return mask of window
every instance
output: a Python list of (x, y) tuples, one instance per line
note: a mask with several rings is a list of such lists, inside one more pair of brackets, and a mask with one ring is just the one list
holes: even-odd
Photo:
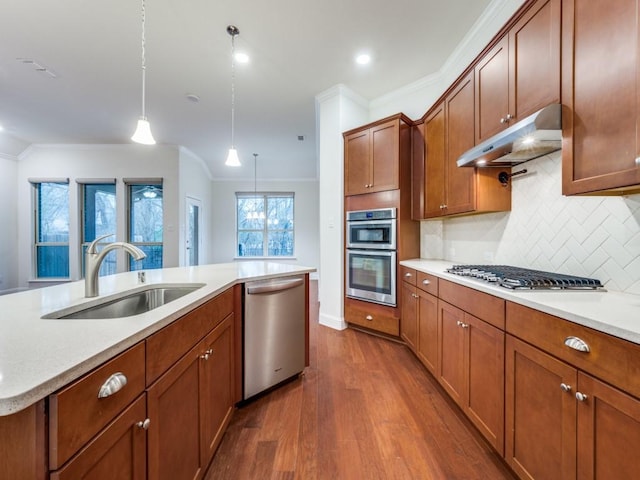
[[(90, 243), (97, 238), (104, 235), (113, 234), (112, 238), (106, 238), (98, 245), (103, 245), (114, 241), (116, 230), (116, 187), (115, 183), (81, 183), (81, 199), (82, 203), (81, 212), (81, 229), (82, 241), (81, 245), (82, 257), (82, 271), (84, 275), (84, 254)], [(116, 251), (110, 251), (103, 261), (99, 271), (100, 276), (116, 274)]]
[(294, 193), (236, 193), (237, 211), (237, 257), (290, 257), (294, 255)]
[(129, 215), (128, 222), (128, 241), (143, 250), (147, 256), (142, 261), (136, 261), (129, 255), (129, 270), (137, 270), (162, 268), (163, 262), (163, 190), (162, 183), (146, 183), (142, 184), (128, 184)]
[(34, 242), (35, 278), (69, 278), (69, 193), (68, 182), (44, 181), (42, 182), (32, 182), (34, 193), (34, 213), (35, 235)]

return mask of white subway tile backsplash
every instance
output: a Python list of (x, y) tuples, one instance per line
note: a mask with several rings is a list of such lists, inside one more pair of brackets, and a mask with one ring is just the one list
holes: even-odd
[[(514, 168), (526, 167), (529, 173), (512, 178), (512, 211), (507, 213), (486, 214), (435, 221), (422, 221), (421, 226), (422, 237), (421, 254), (427, 258), (444, 258), (456, 263), (492, 263), (486, 260), (492, 254), (495, 264), (511, 264), (524, 267), (599, 278), (608, 289), (640, 295), (640, 195), (618, 197), (600, 196), (566, 197), (561, 194), (561, 151)], [(455, 258), (450, 257), (453, 250)], [(441, 257), (432, 256), (439, 253)]]

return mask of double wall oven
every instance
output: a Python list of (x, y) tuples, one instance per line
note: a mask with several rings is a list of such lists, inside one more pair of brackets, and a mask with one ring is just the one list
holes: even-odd
[(371, 210), (348, 211), (346, 215), (346, 293), (347, 297), (393, 306), (396, 306), (396, 232), (397, 228), (395, 207)]

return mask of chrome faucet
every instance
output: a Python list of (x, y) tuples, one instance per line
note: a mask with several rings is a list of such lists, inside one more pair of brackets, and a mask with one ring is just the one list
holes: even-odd
[(108, 234), (97, 238), (90, 244), (85, 253), (85, 297), (89, 298), (98, 296), (99, 292), (98, 273), (102, 262), (109, 252), (117, 248), (121, 248), (127, 251), (136, 260), (140, 260), (146, 257), (146, 254), (139, 248), (131, 244), (124, 242), (115, 242), (107, 244), (99, 253), (97, 250), (97, 245), (100, 240), (115, 235), (113, 234)]

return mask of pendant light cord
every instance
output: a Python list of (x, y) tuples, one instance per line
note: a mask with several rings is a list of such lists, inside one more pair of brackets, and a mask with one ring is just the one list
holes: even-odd
[(231, 33), (232, 41), (232, 45), (231, 54), (232, 58), (231, 67), (231, 148), (235, 148), (234, 136), (235, 114), (235, 37), (236, 33)]
[(146, 72), (145, 49), (145, 2), (146, 1), (142, 0), (142, 7), (141, 11), (142, 17), (142, 24), (141, 47), (141, 53), (142, 61), (141, 65), (142, 71), (142, 118), (146, 119), (145, 105), (146, 87)]

